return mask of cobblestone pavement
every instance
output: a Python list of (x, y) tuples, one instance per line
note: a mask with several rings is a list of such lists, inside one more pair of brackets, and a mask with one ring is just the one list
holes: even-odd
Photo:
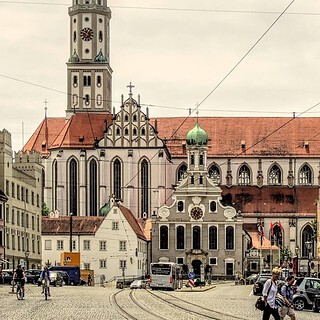
[[(67, 286), (60, 288), (51, 288), (52, 297), (45, 301), (40, 288), (33, 285), (26, 285), (26, 299), (21, 301), (17, 300), (16, 295), (9, 293), (11, 289), (7, 284), (0, 286), (0, 320), (13, 320), (17, 319), (36, 320), (62, 319), (64, 320), (75, 319), (79, 320), (124, 319), (125, 317), (119, 314), (112, 300), (112, 295), (120, 290), (114, 288), (114, 286), (100, 287), (73, 287)], [(254, 308), (254, 303), (257, 297), (250, 295), (252, 286), (236, 286), (232, 283), (222, 283), (211, 287), (213, 288), (209, 290), (200, 292), (185, 291), (165, 292), (173, 297), (168, 299), (178, 298), (190, 302), (190, 309), (194, 303), (205, 308), (222, 313), (221, 319), (238, 319), (257, 320), (262, 319), (262, 313)], [(309, 320), (320, 319), (320, 315), (310, 311), (297, 312), (297, 319), (302, 320)], [(171, 317), (166, 314), (166, 317), (173, 319), (196, 319), (201, 318), (196, 316), (184, 315), (182, 310), (179, 318), (176, 317), (177, 309)], [(148, 297), (148, 292), (144, 290), (137, 290), (135, 293), (138, 298)], [(145, 311), (141, 310), (141, 315), (135, 318), (150, 320), (151, 316)], [(160, 303), (151, 308), (155, 311), (163, 307), (163, 301), (160, 308)], [(130, 289), (125, 289), (129, 298)]]

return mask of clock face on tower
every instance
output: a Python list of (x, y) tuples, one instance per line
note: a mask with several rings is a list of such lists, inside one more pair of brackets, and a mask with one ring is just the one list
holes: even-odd
[(203, 212), (201, 208), (199, 207), (195, 207), (191, 209), (190, 214), (193, 219), (197, 220), (202, 218), (203, 216)]
[(82, 39), (82, 40), (86, 41), (90, 41), (93, 37), (93, 32), (91, 28), (86, 27), (81, 30), (80, 35)]

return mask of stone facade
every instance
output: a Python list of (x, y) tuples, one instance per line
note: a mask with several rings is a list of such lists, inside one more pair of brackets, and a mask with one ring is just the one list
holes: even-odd
[(41, 163), (41, 156), (39, 152), (35, 151), (20, 152), (16, 153), (14, 158), (12, 157), (11, 136), (9, 132), (4, 129), (0, 134), (0, 146), (1, 150), (0, 157), (0, 170), (1, 174), (0, 185), (0, 189), (4, 190), (8, 200), (5, 205), (4, 213), (4, 243), (5, 249), (4, 260), (6, 260), (4, 268), (15, 268), (21, 259), (25, 262), (25, 268), (37, 268), (41, 262), (41, 208), (43, 200), (42, 186), (43, 180), (43, 167)]

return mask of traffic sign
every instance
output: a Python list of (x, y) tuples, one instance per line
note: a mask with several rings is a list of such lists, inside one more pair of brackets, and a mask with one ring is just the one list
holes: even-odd
[(195, 277), (195, 273), (193, 272), (189, 272), (188, 275), (189, 280), (190, 279), (194, 279)]

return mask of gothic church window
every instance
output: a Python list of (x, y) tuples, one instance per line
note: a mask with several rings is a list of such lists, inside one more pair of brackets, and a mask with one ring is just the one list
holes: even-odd
[(120, 128), (117, 128), (116, 131), (116, 135), (119, 136), (120, 134)]
[(135, 113), (133, 116), (133, 122), (136, 122), (137, 120), (137, 115)]
[(184, 178), (187, 171), (187, 166), (184, 164), (183, 164), (178, 168), (177, 175), (177, 180), (180, 181)]
[(113, 164), (113, 194), (115, 195), (116, 199), (121, 199), (121, 181), (122, 177), (121, 163), (119, 159), (116, 159)]
[(78, 172), (77, 163), (75, 159), (71, 159), (69, 165), (69, 195), (70, 211), (73, 215), (77, 215), (78, 213), (78, 192), (77, 188), (78, 184)]
[(302, 249), (301, 253), (301, 257), (309, 258), (308, 257), (308, 253), (309, 255), (308, 249), (307, 249), (305, 244), (307, 241), (311, 241), (312, 243), (311, 252), (312, 256), (314, 252), (314, 243), (312, 240), (313, 230), (311, 226), (310, 225), (306, 225), (303, 229), (302, 231), (301, 244), (300, 248)]
[(166, 226), (161, 226), (160, 229), (160, 249), (168, 249), (168, 227)]
[(142, 128), (141, 131), (141, 135), (143, 135), (144, 137), (145, 133), (145, 128)]
[(309, 165), (305, 164), (300, 170), (299, 175), (299, 184), (302, 185), (308, 185), (312, 184), (312, 171)]
[(221, 175), (219, 167), (215, 164), (214, 164), (210, 166), (208, 171), (209, 175), (209, 179), (210, 177), (215, 183), (219, 185), (221, 182)]
[(185, 245), (184, 244), (184, 236), (185, 238), (184, 234), (185, 228), (182, 226), (178, 226), (176, 230), (176, 248), (179, 249), (184, 249)]
[(149, 213), (149, 173), (148, 162), (144, 159), (141, 163), (141, 192), (140, 197), (141, 201), (140, 206), (141, 204), (141, 213)]
[(209, 249), (213, 250), (217, 250), (217, 227), (215, 226), (211, 226), (209, 229)]
[(238, 182), (239, 185), (250, 185), (250, 170), (248, 166), (244, 164), (240, 167), (239, 171)]
[(193, 229), (193, 249), (201, 249), (201, 230), (199, 226), (194, 226)]
[(97, 200), (97, 193), (98, 187), (97, 174), (97, 163), (93, 158), (90, 162), (89, 167), (90, 187), (89, 185), (90, 191), (90, 210), (89, 215), (92, 216), (97, 216), (97, 205), (98, 207)]
[(279, 166), (275, 164), (275, 165), (272, 166), (269, 173), (269, 184), (272, 185), (277, 185), (281, 184), (281, 170)]
[(128, 128), (125, 128), (124, 133), (126, 136), (129, 134)]
[(234, 228), (232, 226), (228, 226), (226, 229), (226, 250), (234, 250)]

